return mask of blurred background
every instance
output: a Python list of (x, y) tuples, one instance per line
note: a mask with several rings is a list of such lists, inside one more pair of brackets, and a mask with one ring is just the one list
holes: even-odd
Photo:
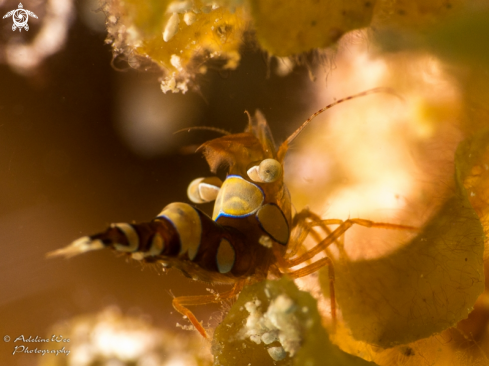
[[(172, 309), (170, 291), (176, 295), (204, 294), (209, 286), (192, 282), (176, 271), (165, 274), (107, 252), (94, 253), (69, 260), (46, 258), (46, 253), (66, 245), (81, 236), (102, 231), (111, 222), (150, 221), (168, 203), (178, 201), (188, 202), (186, 194), (187, 185), (195, 178), (209, 175), (208, 167), (202, 156), (192, 153), (198, 145), (219, 135), (202, 131), (173, 133), (181, 128), (200, 125), (218, 127), (235, 133), (244, 131), (247, 121), (244, 111), (259, 108), (265, 113), (278, 139), (282, 139), (307, 116), (307, 94), (303, 89), (310, 83), (306, 69), (299, 69), (287, 77), (267, 76), (267, 59), (261, 52), (251, 49), (245, 52), (240, 68), (232, 72), (209, 71), (200, 81), (201, 93), (163, 94), (158, 83), (159, 74), (117, 69), (111, 65), (112, 57), (111, 48), (105, 44), (104, 15), (100, 25), (86, 3), (77, 3), (77, 7), (70, 10), (72, 22), (67, 26), (65, 43), (33, 69), (19, 71), (6, 64), (6, 45), (23, 40), (30, 41), (43, 24), (42, 1), (35, 7), (32, 2), (23, 5), (38, 15), (39, 19), (29, 18), (30, 32), (11, 32), (12, 19), (3, 19), (0, 34), (3, 59), (0, 69), (0, 245), (3, 254), (0, 258), (0, 336), (45, 336), (53, 324), (79, 314), (100, 311), (108, 305), (117, 305), (126, 313), (144, 313), (151, 317), (155, 325), (176, 331), (175, 322), (185, 323)], [(10, 355), (14, 344), (1, 341), (0, 365), (34, 365), (42, 358), (36, 355)], [(0, 2), (1, 15), (18, 7), (15, 1)], [(196, 309), (197, 316), (207, 322), (210, 313), (220, 308)]]
[[(149, 222), (168, 202), (188, 202), (185, 189), (194, 178), (210, 175), (204, 157), (192, 153), (202, 142), (219, 136), (209, 131), (174, 132), (190, 126), (212, 126), (235, 133), (242, 132), (248, 120), (243, 111), (259, 109), (265, 114), (277, 143), (284, 141), (310, 114), (332, 101), (378, 86), (392, 87), (399, 96), (376, 94), (340, 105), (317, 118), (292, 147), (286, 163), (286, 176), (297, 211), (307, 206), (325, 218), (359, 217), (421, 227), (453, 188), (453, 153), (463, 134), (458, 126), (461, 115), (460, 85), (439, 59), (422, 51), (410, 53), (408, 62), (404, 52), (381, 55), (371, 45), (365, 33), (358, 32), (343, 38), (333, 56), (324, 53), (319, 68), (308, 61), (292, 70), (285, 61), (271, 60), (254, 46), (243, 46), (241, 65), (235, 71), (220, 71), (210, 63), (206, 74), (198, 78), (199, 91), (182, 94), (162, 94), (157, 73), (131, 70), (126, 64), (112, 61), (111, 47), (105, 44), (104, 16), (95, 12), (97, 5), (91, 2), (33, 1), (23, 5), (37, 14), (39, 19), (29, 18), (29, 32), (11, 31), (12, 19), (3, 19), (0, 28), (0, 337), (49, 336), (53, 325), (81, 314), (94, 313), (115, 305), (121, 313), (144, 318), (155, 327), (188, 334), (174, 325), (185, 321), (171, 307), (172, 296), (204, 294), (209, 285), (192, 282), (176, 271), (165, 273), (104, 251), (69, 259), (46, 259), (46, 254), (82, 236), (100, 232), (111, 222)], [(352, 258), (376, 257), (398, 248), (410, 234), (381, 232), (372, 246), (371, 231), (359, 228), (347, 241)], [(13, 342), (0, 342), (0, 365), (36, 365), (42, 356), (12, 354)], [(220, 317), (220, 306), (194, 308), (198, 318), (215, 325)], [(0, 1), (1, 15), (18, 7), (16, 1)], [(23, 41), (38, 46), (18, 51)], [(211, 213), (212, 205), (203, 208)]]

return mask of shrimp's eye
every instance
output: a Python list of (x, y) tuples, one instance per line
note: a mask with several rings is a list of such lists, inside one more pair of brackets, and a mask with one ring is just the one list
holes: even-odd
[(254, 166), (247, 171), (248, 176), (254, 181), (264, 183), (270, 183), (275, 181), (281, 177), (282, 173), (282, 167), (281, 163), (274, 159), (265, 159), (258, 165)]
[(219, 178), (215, 177), (209, 177), (205, 178), (198, 178), (192, 181), (188, 187), (187, 192), (189, 199), (193, 202), (198, 204), (208, 202), (215, 200), (219, 192), (222, 182)]

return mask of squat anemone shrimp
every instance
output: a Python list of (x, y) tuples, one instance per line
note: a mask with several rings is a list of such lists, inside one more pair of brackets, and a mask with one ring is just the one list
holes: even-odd
[[(206, 330), (187, 306), (215, 303), (234, 298), (245, 287), (268, 278), (279, 278), (285, 275), (292, 279), (306, 276), (328, 265), (330, 285), (332, 322), (336, 320), (336, 307), (334, 291), (334, 271), (332, 261), (326, 256), (314, 261), (314, 257), (335, 243), (339, 245), (339, 240), (348, 229), (354, 225), (375, 228), (417, 231), (411, 226), (376, 222), (358, 218), (344, 220), (336, 219), (323, 219), (306, 209), (293, 215), (290, 194), (284, 182), (283, 162), (290, 145), (313, 118), (330, 108), (351, 99), (381, 92), (393, 93), (390, 89), (376, 88), (338, 100), (315, 112), (276, 149), (272, 134), (262, 113), (257, 111), (254, 117), (249, 116), (248, 125), (244, 133), (232, 134), (222, 131), (224, 136), (208, 141), (196, 150), (204, 154), (213, 174), (221, 167), (227, 167), (227, 176), (223, 182), (215, 176), (195, 179), (188, 185), (188, 197), (194, 204), (215, 201), (212, 218), (191, 204), (178, 202), (167, 205), (152, 221), (138, 224), (118, 223), (112, 224), (105, 232), (80, 238), (64, 248), (53, 251), (48, 255), (69, 257), (89, 251), (106, 248), (125, 253), (139, 261), (159, 264), (164, 268), (177, 268), (191, 279), (214, 284), (227, 284), (233, 286), (229, 291), (209, 295), (174, 297), (172, 303), (174, 308), (189, 319), (192, 324), (204, 338), (208, 338)], [(316, 242), (310, 249), (303, 245), (309, 236)]]

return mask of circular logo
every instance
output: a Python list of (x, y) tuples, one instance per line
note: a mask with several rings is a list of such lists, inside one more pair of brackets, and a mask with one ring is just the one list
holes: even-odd
[(11, 341), (10, 340), (10, 337), (7, 335), (4, 336), (4, 341), (7, 342)]
[(16, 27), (17, 26), (18, 28), (22, 28), (27, 24), (28, 20), (28, 15), (25, 9), (17, 9), (13, 14), (13, 21)]

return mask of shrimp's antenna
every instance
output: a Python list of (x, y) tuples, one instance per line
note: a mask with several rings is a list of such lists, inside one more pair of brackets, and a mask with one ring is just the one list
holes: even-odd
[(329, 109), (337, 105), (346, 101), (371, 94), (378, 93), (384, 93), (391, 94), (403, 100), (404, 100), (400, 95), (396, 93), (393, 89), (385, 87), (378, 87), (361, 92), (336, 101), (320, 109), (313, 114), (297, 129), (284, 141), (280, 147), (277, 155), (279, 161), (283, 161), (283, 157), (284, 158), (289, 146), (293, 141), (302, 131), (315, 117)]
[(194, 127), (190, 127), (179, 130), (173, 133), (174, 134), (175, 134), (186, 131), (189, 132), (193, 130), (207, 130), (219, 133), (223, 135), (230, 135), (231, 133), (225, 130), (213, 127), (203, 126), (192, 126)]

